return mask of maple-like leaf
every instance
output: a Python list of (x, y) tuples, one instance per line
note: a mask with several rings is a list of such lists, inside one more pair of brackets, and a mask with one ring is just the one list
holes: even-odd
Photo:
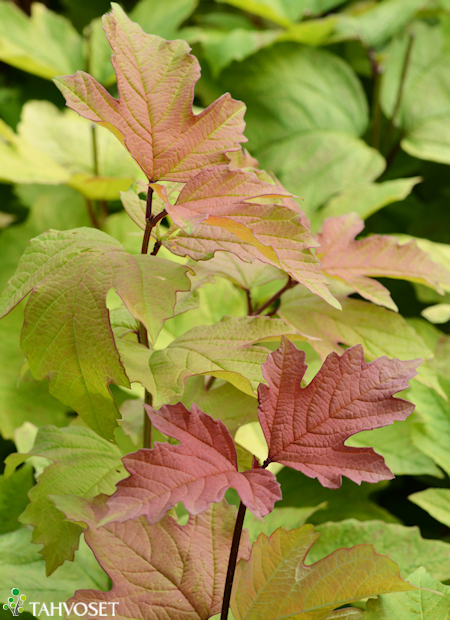
[(207, 165), (228, 162), (225, 152), (240, 149), (239, 143), (247, 141), (243, 134), (245, 105), (225, 94), (195, 117), (192, 110), (195, 84), (200, 76), (200, 67), (196, 58), (189, 54), (190, 48), (184, 40), (166, 41), (160, 37), (144, 33), (139, 25), (131, 21), (117, 3), (112, 3), (112, 11), (104, 16), (103, 25), (113, 52), (112, 60), (116, 75), (120, 97), (117, 101), (89, 74), (79, 71), (72, 76), (57, 77), (54, 81), (65, 97), (67, 105), (86, 118), (107, 127), (122, 141), (150, 180), (168, 180), (185, 182)]
[[(54, 498), (56, 505), (73, 521), (86, 524), (85, 540), (93, 551), (101, 566), (111, 578), (114, 587), (108, 592), (93, 590), (78, 590), (66, 605), (81, 603), (120, 602), (115, 608), (115, 617), (119, 620), (160, 620), (165, 617), (174, 620), (205, 620), (220, 611), (230, 548), (236, 516), (236, 509), (224, 503), (211, 505), (208, 510), (199, 515), (190, 517), (187, 525), (181, 526), (168, 514), (157, 525), (150, 525), (145, 517), (121, 524), (114, 523), (101, 527), (97, 526), (106, 513), (105, 496), (100, 496), (91, 503), (76, 497)], [(239, 549), (239, 558), (247, 558), (250, 550), (248, 535), (244, 530)], [(73, 613), (67, 617), (75, 620), (77, 615)]]
[(287, 532), (282, 527), (275, 531), (269, 538), (262, 533), (253, 547), (249, 562), (242, 560), (237, 564), (231, 606), (235, 620), (280, 620), (290, 618), (298, 620), (322, 620), (346, 617), (357, 618), (359, 614), (345, 616), (351, 610), (342, 610), (332, 614), (335, 609), (358, 600), (384, 593), (410, 591), (416, 588), (400, 578), (398, 566), (389, 558), (377, 554), (371, 545), (359, 545), (349, 549), (339, 549), (330, 555), (309, 566), (305, 564), (307, 554), (319, 536), (311, 525), (306, 525), (301, 528)]
[(414, 409), (414, 405), (405, 400), (394, 398), (392, 394), (408, 388), (408, 380), (415, 376), (420, 360), (403, 362), (382, 357), (370, 363), (365, 363), (362, 346), (357, 345), (348, 349), (339, 357), (335, 352), (329, 355), (320, 370), (308, 386), (301, 388), (301, 382), (306, 370), (305, 353), (296, 349), (290, 341), (283, 337), (280, 348), (269, 356), (263, 367), (263, 373), (268, 385), (261, 384), (258, 389), (259, 405), (259, 418), (269, 449), (268, 462), (278, 462), (297, 470), (312, 478), (317, 478), (322, 485), (331, 488), (338, 488), (341, 484), (343, 475), (359, 484), (363, 481), (374, 482), (393, 478), (392, 474), (384, 463), (384, 459), (369, 448), (346, 447), (344, 441), (357, 432), (391, 424), (396, 420), (404, 420)]
[[(294, 279), (335, 307), (340, 309), (340, 305), (328, 289), (328, 284), (321, 271), (318, 259), (310, 250), (317, 245), (297, 208), (292, 207), (283, 188), (260, 181), (254, 173), (228, 169), (223, 166), (217, 168), (213, 176), (206, 170), (187, 183), (181, 192), (174, 206), (167, 206), (168, 212), (174, 216), (174, 222), (183, 229), (171, 229), (162, 242), (172, 252), (181, 256), (188, 256), (197, 261), (211, 258), (217, 250), (224, 250), (236, 254), (241, 260), (252, 262), (256, 259), (285, 271)], [(269, 198), (272, 202), (277, 200), (282, 204), (265, 204)], [(185, 225), (190, 222), (191, 228)]]
[(122, 522), (145, 515), (151, 523), (156, 523), (177, 503), (181, 501), (189, 512), (194, 515), (201, 513), (212, 503), (221, 502), (228, 487), (235, 488), (244, 504), (257, 516), (262, 518), (272, 510), (275, 502), (281, 499), (280, 487), (273, 474), (254, 463), (254, 468), (242, 473), (238, 473), (236, 449), (232, 437), (222, 421), (213, 419), (193, 404), (190, 412), (181, 402), (175, 405), (165, 405), (158, 411), (146, 406), (152, 424), (161, 432), (180, 441), (181, 445), (174, 446), (167, 443), (157, 443), (152, 450), (144, 449), (124, 457), (123, 462), (131, 476), (117, 485), (117, 491), (108, 502), (110, 509), (107, 520)]
[(414, 241), (401, 245), (395, 237), (384, 235), (373, 235), (361, 240), (354, 239), (364, 229), (364, 221), (355, 213), (351, 213), (325, 220), (322, 231), (317, 237), (321, 247), (317, 252), (321, 262), (321, 268), (328, 275), (343, 281), (363, 297), (376, 304), (385, 306), (393, 310), (398, 309), (389, 292), (381, 283), (368, 277), (384, 277), (401, 279), (424, 284), (435, 289), (439, 294), (444, 294), (444, 287), (450, 286), (450, 272), (440, 265), (434, 262), (428, 254), (417, 246)]
[[(112, 382), (129, 387), (129, 381), (119, 357), (112, 333), (106, 301), (107, 292), (114, 286), (132, 314), (145, 324), (151, 340), (155, 340), (166, 318), (173, 315), (177, 291), (190, 289), (190, 282), (186, 275), (187, 267), (153, 256), (127, 254), (119, 242), (102, 232), (94, 229), (82, 228), (66, 232), (50, 231), (32, 239), (20, 261), (15, 274), (10, 280), (0, 298), (0, 316), (4, 316), (31, 291), (25, 311), (25, 326), (22, 332), (21, 347), (27, 358), (33, 375), (38, 379), (49, 377), (51, 393), (64, 403), (74, 408), (91, 428), (107, 439), (113, 439), (113, 433), (119, 413), (107, 386)], [(159, 303), (153, 303), (156, 295)]]
[(333, 351), (342, 354), (340, 343), (350, 346), (362, 344), (367, 360), (373, 360), (384, 355), (402, 360), (408, 360), (418, 358), (425, 360), (421, 365), (416, 380), (435, 390), (445, 398), (445, 393), (440, 386), (436, 370), (433, 365), (433, 353), (428, 347), (422, 337), (405, 320), (400, 314), (365, 301), (338, 296), (343, 308), (341, 313), (300, 287), (295, 287), (284, 293), (278, 313), (289, 324), (317, 338), (310, 343), (323, 359)]

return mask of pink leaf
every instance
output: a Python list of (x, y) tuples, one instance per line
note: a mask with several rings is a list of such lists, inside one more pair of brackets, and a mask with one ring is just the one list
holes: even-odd
[(364, 223), (355, 212), (345, 215), (325, 220), (322, 232), (317, 237), (321, 247), (317, 252), (321, 262), (322, 270), (329, 275), (345, 282), (363, 297), (379, 305), (385, 306), (393, 310), (398, 310), (388, 290), (376, 280), (371, 279), (366, 276), (396, 278), (419, 282), (435, 289), (440, 294), (444, 293), (443, 285), (450, 286), (450, 273), (441, 266), (433, 262), (429, 255), (418, 247), (414, 241), (402, 245), (394, 237), (378, 235), (373, 235), (356, 242), (355, 237), (364, 229)]
[(331, 488), (339, 488), (342, 474), (355, 482), (376, 482), (394, 477), (385, 465), (383, 458), (375, 453), (372, 448), (354, 448), (345, 446), (345, 440), (357, 432), (377, 428), (391, 424), (396, 420), (403, 420), (414, 411), (414, 405), (402, 399), (393, 398), (393, 394), (407, 388), (407, 381), (417, 374), (415, 370), (421, 360), (403, 362), (382, 357), (370, 363), (365, 363), (362, 346), (358, 345), (348, 349), (339, 357), (335, 352), (329, 355), (318, 373), (307, 387), (301, 388), (301, 382), (306, 370), (305, 353), (296, 349), (290, 341), (283, 337), (280, 348), (269, 356), (263, 367), (263, 374), (269, 386), (260, 383), (258, 392), (259, 400), (259, 418), (269, 449), (269, 461), (278, 462), (303, 472), (307, 476), (318, 479), (322, 485)]
[(189, 54), (190, 48), (184, 40), (167, 41), (157, 36), (144, 33), (139, 25), (131, 21), (117, 4), (113, 3), (112, 11), (104, 16), (103, 25), (113, 52), (112, 60), (117, 79), (119, 99), (115, 99), (90, 74), (80, 71), (71, 76), (61, 76), (53, 80), (66, 98), (67, 105), (86, 118), (107, 127), (122, 141), (150, 180), (187, 181), (199, 170), (208, 165), (229, 161), (224, 152), (239, 150), (239, 143), (246, 141), (243, 135), (245, 105), (233, 99), (226, 93), (197, 116), (192, 111), (195, 84), (201, 75), (198, 60)]
[(181, 445), (177, 446), (158, 442), (152, 450), (144, 449), (123, 458), (123, 462), (131, 476), (117, 485), (117, 491), (108, 502), (110, 509), (107, 521), (125, 521), (145, 514), (151, 523), (156, 523), (178, 502), (182, 502), (187, 510), (194, 515), (203, 512), (213, 502), (220, 502), (228, 488), (234, 487), (245, 505), (258, 517), (262, 517), (272, 511), (275, 502), (282, 498), (279, 486), (273, 474), (265, 469), (257, 468), (242, 473), (238, 473), (236, 451), (231, 435), (221, 420), (215, 420), (193, 405), (190, 413), (183, 404), (165, 405), (157, 411), (150, 407), (145, 407), (153, 424), (159, 431), (180, 441)]
[[(103, 615), (114, 616), (119, 620), (160, 620), (165, 617), (174, 620), (205, 620), (220, 611), (230, 548), (236, 516), (235, 508), (223, 503), (211, 506), (208, 510), (195, 517), (191, 516), (186, 526), (180, 526), (169, 514), (156, 525), (150, 525), (146, 519), (142, 518), (122, 524), (113, 523), (99, 528), (98, 523), (105, 515), (104, 496), (100, 496), (91, 504), (84, 499), (69, 497), (53, 497), (58, 507), (71, 520), (85, 523), (88, 527), (85, 533), (85, 539), (102, 567), (111, 578), (114, 587), (108, 592), (89, 590), (80, 590), (66, 603), (69, 609), (78, 603), (103, 603)], [(248, 533), (244, 530), (239, 549), (239, 557), (247, 560), (250, 550)], [(77, 618), (76, 611), (66, 616), (72, 620)], [(114, 609), (110, 602), (118, 602)]]

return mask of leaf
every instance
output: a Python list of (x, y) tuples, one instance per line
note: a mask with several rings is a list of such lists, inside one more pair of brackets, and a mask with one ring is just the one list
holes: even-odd
[(396, 278), (425, 284), (444, 295), (445, 287), (450, 287), (450, 273), (435, 262), (412, 241), (402, 245), (393, 237), (385, 235), (375, 235), (356, 241), (355, 237), (364, 229), (364, 223), (355, 213), (325, 220), (321, 233), (317, 237), (321, 247), (317, 252), (321, 262), (321, 268), (328, 275), (344, 282), (363, 297), (376, 304), (385, 306), (396, 312), (398, 309), (388, 290), (376, 280), (371, 280), (366, 276)]
[(352, 437), (347, 441), (347, 445), (355, 447), (371, 447), (384, 458), (387, 466), (394, 475), (429, 475), (442, 478), (443, 474), (430, 457), (420, 451), (417, 446), (412, 442), (411, 429), (416, 419), (415, 413), (405, 421), (395, 423), (391, 426), (364, 432)]
[(204, 377), (200, 375), (196, 377), (192, 377), (186, 380), (184, 394), (180, 400), (188, 409), (194, 403), (207, 414), (214, 418), (219, 418), (225, 425), (230, 433), (233, 437), (241, 426), (257, 419), (257, 400), (234, 387), (234, 386), (227, 382), (220, 386), (207, 390), (205, 388)]
[(316, 562), (332, 553), (338, 547), (349, 547), (366, 543), (373, 544), (376, 552), (382, 555), (387, 555), (398, 564), (401, 574), (409, 574), (422, 565), (435, 579), (446, 580), (450, 574), (450, 545), (442, 541), (422, 538), (420, 531), (417, 526), (409, 527), (399, 524), (376, 521), (367, 521), (361, 522), (356, 519), (348, 519), (337, 523), (324, 523), (317, 525), (315, 529), (320, 532), (320, 537), (309, 553), (308, 558), (309, 562)]
[(354, 517), (360, 521), (365, 521), (377, 519), (390, 523), (398, 523), (399, 521), (395, 516), (379, 505), (371, 498), (378, 493), (385, 491), (390, 483), (383, 481), (376, 484), (364, 483), (358, 485), (344, 477), (342, 481), (342, 486), (338, 489), (328, 489), (324, 487), (315, 479), (308, 478), (298, 471), (288, 468), (282, 468), (277, 477), (281, 487), (283, 498), (276, 507), (308, 507), (317, 502), (326, 503), (326, 507), (311, 515), (309, 522), (316, 525), (330, 521), (340, 521)]
[[(113, 200), (118, 198), (119, 191), (128, 189), (133, 181), (142, 177), (142, 172), (127, 152), (118, 144), (116, 139), (103, 129), (93, 129), (90, 123), (69, 110), (61, 112), (49, 101), (33, 101), (25, 104), (17, 135), (6, 127), (4, 135), (6, 142), (0, 146), (1, 177), (6, 180), (21, 183), (66, 183), (82, 193), (87, 199), (98, 199)], [(93, 139), (97, 140), (95, 153)]]
[(1, 1), (0, 6), (0, 60), (20, 69), (47, 79), (51, 78), (59, 73), (68, 73), (86, 65), (82, 49), (82, 39), (69, 20), (51, 11), (41, 3), (35, 3), (31, 8), (31, 18), (12, 3)]
[(169, 3), (162, 0), (140, 0), (134, 7), (130, 14), (132, 19), (138, 23), (145, 32), (158, 35), (168, 40), (184, 37), (176, 36), (178, 28), (194, 11), (198, 5), (198, 0), (173, 0)]
[(308, 338), (287, 325), (284, 321), (265, 317), (243, 317), (239, 318), (226, 317), (211, 327), (196, 327), (176, 339), (165, 349), (155, 351), (147, 357), (152, 377), (147, 389), (153, 394), (153, 403), (155, 407), (171, 401), (174, 397), (183, 395), (184, 382), (187, 377), (197, 375), (210, 375), (225, 379), (240, 390), (252, 396), (263, 379), (260, 366), (267, 359), (268, 349), (262, 346), (255, 346), (257, 342), (278, 341), (282, 335), (288, 335), (295, 340), (303, 340)]
[(415, 376), (419, 360), (404, 362), (380, 358), (368, 364), (364, 360), (363, 349), (358, 345), (347, 350), (339, 357), (335, 352), (329, 355), (316, 376), (307, 387), (301, 388), (301, 381), (306, 369), (304, 352), (298, 350), (284, 337), (280, 348), (269, 356), (263, 367), (263, 375), (269, 386), (262, 384), (258, 387), (259, 409), (259, 418), (269, 449), (268, 462), (278, 462), (298, 470), (310, 477), (317, 478), (322, 485), (331, 488), (339, 488), (343, 475), (356, 482), (376, 482), (394, 477), (381, 458), (370, 448), (352, 448), (345, 446), (345, 440), (357, 432), (392, 424), (394, 420), (404, 420), (413, 410), (415, 406), (405, 400), (392, 398), (394, 394), (406, 388), (408, 380)]
[(269, 20), (284, 27), (288, 27), (291, 23), (296, 21), (303, 16), (310, 16), (325, 13), (344, 2), (344, 0), (299, 0), (293, 4), (287, 0), (218, 0), (226, 3)]
[(368, 600), (365, 615), (366, 620), (390, 620), (394, 618), (398, 620), (407, 620), (413, 617), (419, 617), (424, 620), (447, 620), (450, 608), (450, 587), (442, 584), (428, 575), (425, 569), (421, 567), (408, 577), (408, 581), (421, 589), (408, 592), (392, 594), (388, 596), (382, 595), (375, 600)]
[(303, 198), (302, 209), (309, 215), (333, 196), (359, 183), (371, 182), (382, 173), (385, 163), (379, 152), (368, 147), (359, 137), (365, 132), (368, 122), (367, 102), (360, 83), (350, 67), (342, 59), (328, 51), (286, 42), (277, 44), (254, 55), (240, 64), (238, 76), (232, 66), (221, 73), (220, 87), (228, 89), (234, 96), (245, 100), (248, 110), (246, 114), (246, 133), (252, 145), (252, 152), (263, 168), (273, 171), (288, 190)]
[[(199, 77), (199, 63), (189, 52), (189, 47), (184, 41), (168, 42), (155, 35), (146, 35), (139, 26), (131, 21), (117, 4), (113, 3), (111, 12), (103, 17), (104, 28), (113, 51), (113, 60), (120, 96), (119, 100), (114, 99), (96, 80), (86, 73), (79, 71), (73, 76), (63, 76), (53, 80), (65, 97), (68, 105), (90, 121), (104, 125), (125, 144), (148, 178), (153, 181), (168, 180), (186, 182), (204, 166), (228, 161), (224, 152), (236, 150), (245, 139), (242, 134), (244, 126), (243, 119), (244, 107), (242, 103), (235, 101), (227, 94), (196, 116), (192, 112), (193, 88)], [(133, 101), (134, 115), (127, 106), (130, 97)]]
[[(56, 501), (60, 508), (64, 510), (69, 518), (77, 522), (84, 522), (88, 527), (85, 538), (102, 567), (112, 579), (113, 588), (105, 593), (94, 590), (79, 590), (68, 603), (87, 602), (120, 601), (114, 612), (118, 620), (156, 620), (160, 617), (159, 610), (170, 609), (170, 617), (178, 620), (205, 620), (219, 611), (221, 606), (229, 553), (236, 515), (235, 509), (224, 502), (218, 505), (213, 505), (205, 512), (189, 519), (188, 524), (182, 527), (169, 515), (155, 525), (150, 525), (145, 518), (129, 521), (122, 525), (114, 523), (101, 527), (97, 526), (105, 514), (104, 497), (97, 498), (92, 504), (74, 497)], [(248, 535), (244, 532), (240, 544), (239, 557), (249, 557)], [(78, 617), (74, 613), (67, 618)]]
[(317, 212), (313, 223), (318, 227), (327, 217), (337, 217), (351, 212), (355, 212), (364, 220), (391, 203), (404, 200), (411, 192), (414, 186), (422, 180), (420, 176), (411, 178), (399, 179), (377, 183), (356, 184), (338, 195), (330, 199), (323, 209)]
[[(448, 121), (450, 113), (450, 99), (448, 95), (448, 82), (449, 34), (447, 29), (439, 24), (430, 25), (422, 21), (416, 21), (411, 28), (414, 38), (408, 70), (402, 91), (401, 105), (396, 121), (402, 132), (401, 146), (410, 155), (423, 159), (450, 164), (450, 137), (448, 129)], [(385, 113), (389, 118), (393, 114), (409, 39), (408, 32), (394, 40), (385, 51), (389, 60), (383, 80), (381, 95), (381, 104)]]
[(450, 304), (441, 303), (436, 305), (430, 306), (421, 311), (421, 315), (425, 317), (429, 322), (436, 324), (442, 324), (447, 323), (450, 319)]
[(180, 500), (188, 512), (195, 515), (205, 511), (211, 503), (221, 502), (228, 487), (235, 488), (244, 504), (258, 517), (262, 517), (272, 511), (274, 502), (282, 498), (274, 474), (257, 466), (243, 473), (238, 473), (236, 451), (231, 435), (220, 420), (214, 420), (194, 404), (190, 412), (181, 402), (176, 405), (165, 405), (158, 411), (146, 406), (152, 424), (161, 432), (180, 441), (181, 445), (175, 446), (165, 443), (157, 443), (152, 450), (144, 449), (123, 458), (123, 463), (131, 476), (118, 484), (116, 494), (108, 501), (109, 509), (108, 520), (122, 522), (145, 515), (150, 523), (156, 523)]
[[(125, 386), (129, 385), (114, 342), (106, 306), (106, 294), (113, 286), (122, 297), (129, 310), (142, 320), (154, 340), (162, 327), (165, 312), (172, 314), (177, 290), (187, 290), (190, 284), (185, 274), (186, 268), (156, 257), (128, 255), (114, 239), (97, 230), (85, 228), (66, 232), (49, 231), (32, 240), (19, 263), (16, 274), (10, 281), (0, 299), (0, 313), (5, 316), (26, 294), (33, 291), (25, 310), (25, 327), (22, 333), (22, 347), (34, 376), (38, 379), (50, 378), (49, 391), (65, 404), (74, 408), (89, 426), (105, 438), (112, 439), (118, 411), (107, 385), (112, 382)], [(150, 302), (155, 291), (163, 297), (160, 307)]]
[(87, 428), (73, 426), (62, 429), (47, 426), (39, 430), (34, 447), (28, 454), (43, 457), (54, 461), (39, 477), (37, 485), (32, 488), (29, 494), (31, 502), (21, 516), (20, 521), (25, 524), (34, 525), (32, 542), (45, 545), (39, 552), (45, 560), (47, 575), (51, 574), (66, 560), (72, 561), (78, 545), (82, 528), (78, 525), (67, 521), (63, 513), (56, 509), (49, 496), (72, 494), (89, 499), (101, 493), (113, 494), (115, 488), (115, 484), (126, 475), (121, 462), (121, 453), (118, 447), (103, 439)]
[(203, 50), (203, 56), (210, 66), (213, 77), (217, 78), (221, 71), (235, 60), (240, 61), (255, 53), (260, 49), (269, 46), (279, 38), (280, 34), (280, 30), (258, 30), (243, 28), (237, 28), (230, 31), (224, 31), (208, 29), (203, 31), (197, 38), (201, 41)]
[(312, 525), (306, 525), (301, 528), (287, 532), (280, 528), (269, 538), (262, 534), (252, 548), (249, 562), (242, 560), (237, 565), (231, 606), (235, 620), (274, 620), (294, 617), (299, 620), (325, 620), (334, 609), (366, 597), (384, 593), (408, 591), (416, 588), (400, 578), (398, 567), (393, 561), (376, 553), (371, 545), (361, 545), (348, 549), (339, 549), (327, 557), (310, 566), (305, 565), (306, 556), (318, 537)]
[(439, 383), (436, 371), (431, 364), (433, 354), (418, 333), (406, 323), (405, 319), (396, 313), (363, 301), (339, 297), (343, 308), (343, 312), (338, 312), (317, 299), (307, 294), (297, 286), (284, 294), (278, 314), (284, 318), (287, 323), (321, 339), (321, 341), (311, 341), (311, 345), (324, 359), (331, 351), (342, 352), (339, 342), (349, 346), (362, 344), (366, 358), (372, 360), (384, 355), (402, 360), (421, 358), (425, 360), (419, 368), (417, 380), (435, 390), (444, 397), (445, 395)]
[(251, 542), (254, 543), (261, 533), (269, 537), (277, 528), (282, 527), (287, 531), (303, 526), (309, 519), (309, 517), (326, 506), (326, 502), (315, 507), (283, 507), (279, 508), (275, 507), (273, 511), (265, 517), (264, 522), (254, 517), (252, 513), (248, 512), (245, 514), (244, 526), (249, 532)]
[[(13, 532), (0, 536), (0, 600), (6, 602), (11, 593), (11, 585), (20, 584), (20, 589), (26, 593), (27, 599), (25, 611), (32, 612), (32, 607), (28, 606), (30, 601), (37, 601), (41, 604), (46, 604), (49, 610), (52, 602), (57, 606), (72, 596), (75, 590), (82, 588), (93, 588), (108, 589), (108, 578), (98, 564), (91, 551), (81, 538), (80, 547), (73, 563), (62, 566), (52, 576), (47, 577), (45, 573), (45, 564), (39, 555), (36, 545), (31, 543), (31, 531), (23, 528)], [(42, 606), (38, 605), (37, 614)]]
[(445, 525), (450, 526), (450, 489), (445, 488), (441, 489), (435, 488), (428, 488), (423, 491), (410, 495), (408, 499), (419, 506), (434, 518)]
[(414, 424), (412, 428), (412, 437), (413, 441), (420, 450), (432, 459), (450, 475), (450, 455), (449, 451), (450, 439), (450, 403), (442, 398), (439, 394), (425, 386), (415, 382), (408, 393), (408, 397), (415, 403), (418, 416), (418, 420)]
[(20, 515), (25, 509), (29, 501), (27, 493), (34, 485), (33, 469), (31, 465), (26, 465), (18, 470), (10, 477), (7, 480), (4, 475), (0, 475), (0, 534), (4, 534), (11, 531), (17, 530), (20, 526), (18, 519)]
[(351, 6), (348, 12), (344, 13), (338, 22), (332, 41), (337, 41), (349, 39), (360, 39), (366, 47), (378, 48), (398, 32), (403, 30), (419, 11), (428, 4), (427, 0), (384, 0), (383, 2), (373, 4), (369, 2), (365, 5), (355, 5), (353, 15)]

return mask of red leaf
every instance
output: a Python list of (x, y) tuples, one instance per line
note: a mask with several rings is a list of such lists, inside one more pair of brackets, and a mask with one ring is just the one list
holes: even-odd
[(391, 424), (396, 420), (403, 420), (414, 411), (414, 405), (402, 399), (393, 398), (393, 394), (407, 388), (407, 381), (416, 375), (415, 369), (421, 360), (405, 361), (391, 360), (386, 357), (379, 358), (370, 363), (365, 362), (361, 344), (348, 349), (340, 356), (332, 352), (326, 359), (319, 372), (307, 387), (301, 388), (301, 381), (306, 371), (305, 352), (297, 350), (291, 342), (283, 337), (281, 347), (269, 356), (263, 367), (263, 374), (269, 386), (260, 383), (258, 392), (259, 402), (259, 418), (269, 449), (269, 459), (301, 471), (310, 478), (317, 478), (322, 485), (331, 488), (339, 488), (342, 474), (355, 482), (376, 482), (394, 477), (381, 458), (370, 448), (354, 448), (345, 446), (345, 440), (357, 432), (377, 428)]
[(244, 504), (258, 517), (262, 517), (272, 511), (275, 502), (281, 499), (279, 485), (272, 473), (260, 467), (242, 473), (238, 473), (236, 450), (230, 433), (221, 420), (215, 420), (193, 405), (190, 413), (183, 404), (165, 405), (157, 411), (150, 407), (146, 407), (153, 424), (160, 432), (180, 440), (181, 445), (177, 446), (158, 442), (152, 450), (144, 449), (123, 458), (123, 463), (132, 476), (117, 484), (117, 491), (108, 502), (110, 510), (106, 521), (124, 521), (145, 515), (151, 523), (156, 523), (180, 500), (190, 513), (195, 515), (205, 511), (212, 502), (220, 502), (229, 487), (235, 488)]
[(450, 286), (450, 273), (431, 259), (428, 253), (419, 248), (413, 240), (403, 245), (394, 237), (383, 235), (373, 235), (361, 240), (354, 239), (364, 229), (364, 223), (355, 212), (341, 216), (326, 219), (322, 231), (317, 237), (321, 245), (317, 252), (321, 262), (321, 268), (328, 275), (346, 283), (363, 297), (376, 304), (385, 306), (395, 311), (398, 310), (387, 289), (379, 282), (367, 276), (396, 278), (418, 282), (435, 289), (438, 293), (443, 294), (446, 287)]
[[(103, 615), (110, 617), (110, 602), (117, 602), (114, 615), (119, 620), (160, 620), (165, 617), (174, 620), (205, 620), (220, 611), (230, 548), (236, 516), (235, 508), (223, 503), (211, 506), (209, 510), (196, 517), (191, 516), (186, 526), (180, 526), (169, 514), (156, 525), (150, 525), (144, 517), (124, 524), (110, 524), (103, 527), (97, 526), (105, 513), (104, 496), (99, 496), (91, 504), (80, 497), (54, 497), (58, 506), (71, 521), (86, 523), (85, 539), (102, 567), (111, 578), (114, 587), (108, 592), (89, 590), (80, 590), (66, 603), (69, 609), (78, 603), (103, 603)], [(250, 550), (248, 535), (244, 529), (239, 550), (239, 558), (248, 558)], [(68, 617), (75, 620), (77, 615), (73, 612)]]
[(117, 78), (120, 99), (113, 98), (103, 86), (87, 73), (80, 71), (71, 76), (61, 76), (53, 80), (66, 99), (67, 105), (86, 118), (107, 127), (123, 142), (149, 179), (158, 180), (186, 181), (206, 165), (229, 161), (224, 152), (240, 149), (238, 144), (247, 140), (243, 135), (245, 105), (225, 94), (196, 116), (192, 112), (195, 84), (200, 76), (200, 67), (196, 58), (189, 54), (190, 48), (184, 40), (167, 41), (157, 36), (144, 33), (139, 25), (131, 21), (117, 4), (113, 3), (111, 12), (104, 16), (103, 25), (113, 52), (112, 60)]

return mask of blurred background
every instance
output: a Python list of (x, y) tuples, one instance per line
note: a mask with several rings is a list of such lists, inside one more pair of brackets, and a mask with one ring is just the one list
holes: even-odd
[[(316, 233), (326, 218), (354, 211), (366, 222), (363, 236), (371, 233), (394, 234), (404, 241), (412, 237), (437, 261), (450, 270), (450, 0), (161, 0), (125, 0), (120, 4), (145, 31), (168, 39), (185, 38), (202, 65), (202, 76), (195, 90), (195, 105), (202, 109), (226, 91), (247, 105), (246, 147), (262, 168), (273, 171), (288, 190), (295, 194)], [(135, 228), (121, 206), (118, 193), (143, 176), (139, 169), (114, 137), (101, 129), (95, 136), (89, 123), (65, 108), (63, 98), (51, 81), (53, 76), (87, 70), (116, 97), (117, 91), (108, 46), (99, 17), (110, 8), (107, 0), (50, 0), (42, 2), (0, 0), (0, 290), (11, 276), (29, 239), (50, 228), (63, 230), (81, 226), (97, 226), (119, 239), (131, 252), (136, 245)], [(307, 479), (301, 499), (294, 493), (296, 472), (284, 473), (284, 506), (313, 506), (328, 500), (328, 508), (314, 514), (313, 523), (352, 517), (420, 526), (423, 537), (450, 540), (450, 504), (445, 517), (434, 509), (426, 510), (406, 499), (411, 493), (434, 487), (450, 489), (448, 474), (437, 468), (430, 455), (418, 458), (408, 430), (401, 447), (403, 459), (394, 482), (360, 488), (345, 480), (342, 490), (332, 493)], [(4, 456), (17, 450), (27, 451), (33, 444), (24, 423), (66, 425), (67, 409), (47, 393), (47, 382), (37, 382), (30, 376), (19, 347), (22, 312), (20, 307), (0, 323), (0, 473)], [(417, 283), (383, 279), (401, 313), (437, 355), (441, 385), (450, 394), (449, 334), (450, 330), (450, 289), (444, 297)], [(20, 494), (0, 477), (0, 514), (14, 494), (15, 505), (0, 524), (0, 535), (15, 530), (28, 501), (26, 493), (34, 483), (32, 470), (21, 469)], [(442, 398), (433, 410), (450, 427), (450, 408)], [(387, 436), (384, 449), (398, 455)]]

